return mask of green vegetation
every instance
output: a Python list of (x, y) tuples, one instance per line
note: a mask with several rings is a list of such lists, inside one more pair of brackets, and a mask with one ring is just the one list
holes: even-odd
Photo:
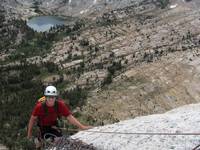
[[(61, 26), (54, 28), (52, 28), (50, 32), (38, 33), (27, 27), (26, 22), (21, 20), (17, 20), (5, 21), (4, 15), (0, 15), (0, 20), (3, 20), (0, 24), (2, 28), (0, 36), (0, 52), (2, 52), (10, 54), (8, 58), (4, 61), (1, 61), (1, 64), (8, 64), (16, 61), (20, 64), (10, 65), (6, 67), (0, 66), (0, 111), (0, 143), (2, 143), (10, 149), (33, 149), (33, 143), (27, 141), (26, 136), (27, 126), (31, 112), (38, 98), (39, 98), (43, 95), (44, 85), (42, 82), (42, 78), (49, 75), (56, 74), (62, 75), (62, 71), (58, 69), (58, 66), (51, 62), (48, 62), (40, 64), (31, 64), (26, 61), (26, 58), (37, 56), (44, 56), (49, 52), (52, 47), (53, 43), (60, 40), (67, 35), (77, 34), (82, 27), (84, 27), (84, 21), (76, 21), (72, 27), (66, 26)], [(64, 92), (64, 89), (59, 89), (61, 93), (61, 97), (70, 99), (70, 107), (74, 108), (77, 106), (82, 106), (87, 95), (87, 90), (82, 89), (78, 87), (77, 88), (67, 92)], [(52, 83), (58, 87), (63, 87), (63, 83), (61, 79)], [(80, 66), (83, 68), (84, 64)]]
[(21, 41), (23, 37), (26, 38), (26, 35), (31, 35), (33, 31), (34, 30), (30, 30), (26, 25), (26, 22), (21, 20), (12, 20), (6, 21), (6, 20), (3, 15), (4, 14), (0, 14), (0, 28), (1, 26), (0, 35), (0, 52), (4, 52), (9, 50), (10, 49), (15, 49), (15, 48)]
[(163, 9), (169, 4), (169, 0), (157, 0), (158, 4), (161, 8), (162, 9)]
[(34, 8), (36, 13), (41, 14), (42, 14), (41, 10), (39, 8), (40, 3), (37, 1), (36, 1), (32, 4), (35, 5), (31, 8)]
[(18, 47), (17, 45), (16, 51), (11, 54), (13, 55), (10, 55), (10, 59), (13, 60), (17, 60), (23, 58), (24, 56), (28, 57), (35, 56), (42, 56), (46, 54), (50, 49), (52, 45), (52, 42), (49, 41), (51, 40), (42, 34), (40, 33), (34, 33), (32, 38), (28, 37), (27, 40), (22, 40), (21, 44)]
[(38, 97), (42, 95), (43, 87), (41, 81), (34, 81), (33, 78), (40, 73), (40, 68), (33, 65), (23, 64), (18, 66), (6, 68), (1, 68), (0, 75), (0, 94), (1, 92), (0, 99), (1, 99), (0, 104), (0, 123), (1, 121), (0, 128), (1, 128), (0, 133), (0, 141), (6, 145), (11, 149), (21, 149), (19, 148), (25, 149), (24, 145), (20, 143), (24, 143), (24, 137), (26, 137), (26, 128), (31, 111), (36, 101), (35, 101)]
[(102, 17), (97, 19), (96, 24), (99, 26), (111, 26), (117, 24), (117, 19), (114, 13), (113, 14), (109, 14), (105, 13)]
[(84, 105), (85, 101), (84, 100), (86, 99), (88, 92), (87, 94), (87, 90), (83, 89), (79, 88), (81, 87), (77, 87), (73, 89), (71, 89), (71, 90), (64, 93), (63, 92), (63, 97), (64, 99), (68, 99), (69, 101), (69, 105), (73, 108), (78, 107), (76, 106), (80, 107)]
[(111, 66), (109, 67), (108, 68), (108, 73), (107, 77), (104, 81), (102, 86), (112, 83), (112, 79), (115, 73), (120, 70), (122, 69), (121, 61), (117, 62), (113, 62)]
[(36, 56), (39, 55), (41, 56), (45, 54), (51, 48), (52, 44), (52, 42), (55, 38), (55, 34), (41, 33), (34, 32), (34, 31), (27, 26), (25, 21), (19, 20), (12, 20), (5, 23), (4, 22), (5, 25), (2, 24), (3, 28), (4, 29), (0, 31), (1, 32), (0, 41), (0, 51), (7, 52), (9, 52), (11, 48), (12, 49), (11, 54), (8, 61), (15, 60), (20, 60), (26, 57)]
[[(33, 65), (25, 62), (17, 66), (9, 67), (5, 68), (1, 68), (0, 73), (0, 93), (1, 91), (0, 100), (1, 98), (0, 105), (0, 123), (1, 121), (0, 128), (1, 128), (0, 133), (0, 143), (3, 143), (11, 149), (30, 149), (31, 143), (25, 140), (28, 121), (32, 110), (38, 98), (40, 98), (43, 94), (44, 87), (42, 83), (38, 77), (46, 71), (46, 74), (50, 73), (49, 74), (58, 72), (57, 67), (49, 63), (41, 66)], [(78, 87), (67, 92), (61, 91), (61, 97), (65, 99), (69, 99), (69, 104), (72, 109), (78, 106), (83, 106), (87, 95), (87, 91)], [(59, 87), (63, 82), (58, 82), (55, 84)]]
[(11, 53), (7, 61), (7, 62), (19, 60), (35, 56), (43, 56), (47, 54), (50, 50), (54, 42), (61, 40), (64, 36), (70, 35), (77, 34), (81, 28), (85, 26), (85, 22), (82, 20), (78, 20), (71, 26), (60, 26), (54, 27), (48, 32), (36, 32), (31, 29), (26, 25), (26, 21), (20, 20), (14, 20), (6, 21), (3, 15), (4, 14), (0, 15), (0, 20), (3, 20), (0, 24), (1, 27), (2, 25), (2, 30), (0, 30), (0, 52)]

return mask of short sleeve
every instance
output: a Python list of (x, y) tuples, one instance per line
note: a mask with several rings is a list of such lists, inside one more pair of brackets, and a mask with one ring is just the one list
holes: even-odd
[(71, 115), (70, 109), (69, 108), (63, 101), (59, 101), (59, 113), (63, 116), (67, 117), (67, 116)]
[(34, 108), (32, 112), (32, 115), (35, 116), (39, 116), (40, 112), (41, 103), (38, 103)]

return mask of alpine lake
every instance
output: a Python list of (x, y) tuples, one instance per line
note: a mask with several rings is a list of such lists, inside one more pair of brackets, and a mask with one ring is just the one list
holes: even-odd
[(64, 20), (61, 18), (54, 16), (38, 16), (34, 17), (30, 19), (27, 21), (27, 25), (34, 30), (38, 32), (43, 32), (51, 30), (49, 29), (51, 28), (59, 25), (63, 25), (65, 24), (65, 20)]

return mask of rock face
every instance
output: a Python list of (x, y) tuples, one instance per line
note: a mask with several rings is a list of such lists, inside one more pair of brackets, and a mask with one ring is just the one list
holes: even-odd
[[(55, 0), (57, 1), (49, 0), (2, 0), (1, 5), (5, 8), (9, 15), (7, 16), (14, 17), (19, 17), (25, 19), (32, 16), (40, 14), (50, 14), (54, 15), (71, 16), (81, 16), (94, 17), (102, 15), (103, 13), (111, 11), (117, 9), (121, 9), (128, 6), (134, 5), (139, 6), (142, 4), (149, 3), (153, 3), (162, 8), (164, 8), (166, 4), (170, 1), (166, 0), (161, 0), (163, 1), (157, 0)], [(189, 1), (191, 3), (191, 7), (194, 7), (198, 9), (199, 4), (198, 0), (191, 0), (193, 1)], [(176, 3), (185, 2), (185, 3), (188, 1), (181, 0), (175, 0), (170, 2), (178, 2)], [(144, 6), (138, 8), (140, 9), (138, 10), (143, 11), (144, 9), (148, 9), (148, 7), (142, 7)]]
[(122, 0), (123, 1), (115, 0), (75, 0), (66, 0), (52, 1), (50, 2), (47, 0), (43, 1), (41, 1), (41, 8), (46, 9), (46, 11), (50, 12), (53, 10), (58, 13), (65, 15), (79, 16), (81, 15), (86, 16), (90, 14), (94, 13), (97, 15), (102, 14), (102, 13), (107, 11), (107, 9), (111, 10), (119, 8), (124, 8), (122, 7), (128, 6), (132, 3), (138, 3), (143, 0)]
[[(128, 150), (132, 149), (143, 150), (176, 150), (191, 149), (195, 147), (200, 144), (199, 139), (200, 135), (195, 135), (197, 133), (199, 134), (200, 128), (199, 124), (200, 118), (199, 119), (200, 111), (200, 104), (191, 104), (175, 109), (163, 114), (152, 115), (148, 116), (138, 117), (134, 119), (119, 122), (114, 124), (108, 125), (101, 127), (96, 127), (87, 131), (80, 132), (72, 137), (72, 138), (81, 140), (89, 144), (93, 144), (97, 149), (104, 150)], [(185, 133), (194, 133), (194, 135), (181, 135)], [(165, 133), (170, 135), (161, 135)], [(143, 134), (136, 134), (138, 133), (145, 133)], [(100, 133), (102, 132), (108, 132), (106, 133)], [(129, 132), (131, 134), (125, 134)], [(152, 135), (149, 133), (154, 133)]]
[(26, 19), (28, 17), (32, 15), (37, 15), (37, 11), (38, 9), (45, 14), (59, 15), (66, 16), (86, 16), (93, 13), (96, 15), (99, 15), (110, 10), (121, 8), (128, 6), (133, 3), (138, 3), (144, 0), (125, 0), (121, 1), (117, 0), (59, 0), (55, 1), (43, 0), (15, 0), (17, 1), (11, 0), (7, 0), (9, 1), (3, 1), (2, 4), (6, 9), (9, 14), (19, 16)]

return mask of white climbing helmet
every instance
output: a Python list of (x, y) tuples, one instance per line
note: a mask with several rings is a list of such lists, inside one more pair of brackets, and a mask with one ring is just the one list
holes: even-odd
[(52, 86), (47, 86), (44, 92), (44, 95), (47, 96), (58, 96), (58, 93), (56, 87)]

